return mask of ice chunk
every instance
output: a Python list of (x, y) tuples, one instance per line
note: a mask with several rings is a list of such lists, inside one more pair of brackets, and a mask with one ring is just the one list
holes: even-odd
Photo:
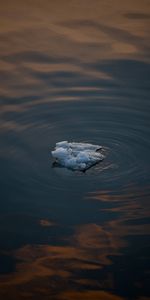
[(67, 141), (57, 142), (55, 149), (51, 152), (53, 157), (56, 159), (57, 163), (58, 163), (63, 166), (73, 170), (85, 170), (96, 164), (101, 161), (104, 157), (98, 150), (102, 149), (102, 147), (98, 145), (96, 145), (85, 143), (78, 143), (74, 142), (70, 143)]

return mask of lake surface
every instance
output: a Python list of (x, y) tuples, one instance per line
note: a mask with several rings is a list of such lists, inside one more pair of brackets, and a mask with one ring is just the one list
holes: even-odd
[[(121, 1), (117, 0), (107, 1), (88, 0), (23, 1), (2, 1), (0, 12), (0, 93), (1, 97), (0, 120), (0, 162), (1, 166), (0, 183), (0, 300), (28, 299), (57, 300), (113, 300), (130, 299), (146, 300), (150, 298), (149, 284), (149, 261), (150, 245), (149, 241), (150, 193), (150, 44), (150, 4), (148, 0), (138, 1)], [(54, 167), (51, 153), (56, 143), (64, 140), (102, 145), (105, 158), (102, 162), (85, 172), (74, 172), (64, 168)]]

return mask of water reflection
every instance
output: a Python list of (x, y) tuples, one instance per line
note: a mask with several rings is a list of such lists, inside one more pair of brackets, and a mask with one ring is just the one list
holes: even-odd
[[(121, 299), (125, 296), (126, 297), (142, 295), (147, 295), (148, 287), (146, 279), (146, 275), (149, 267), (145, 265), (148, 252), (148, 246), (144, 244), (145, 238), (148, 234), (148, 226), (147, 219), (149, 215), (148, 209), (149, 191), (145, 188), (140, 192), (133, 187), (129, 186), (119, 191), (101, 191), (91, 194), (87, 200), (94, 201), (107, 202), (107, 204), (99, 213), (99, 223), (90, 223), (76, 226), (73, 228), (74, 234), (62, 238), (66, 245), (52, 245), (48, 244), (42, 245), (26, 245), (12, 252), (17, 262), (15, 272), (6, 276), (1, 276), (2, 295), (9, 298), (9, 293), (15, 292), (20, 297), (24, 296), (26, 288), (32, 299), (38, 291), (44, 297), (50, 295), (54, 297), (53, 299), (83, 299), (92, 299), (115, 299)], [(101, 221), (101, 211), (108, 211), (110, 216), (108, 221)], [(47, 221), (49, 220), (40, 220), (41, 226), (54, 226), (56, 225)], [(121, 283), (128, 274), (127, 284)], [(121, 296), (114, 296), (117, 292)], [(143, 201), (141, 207), (141, 197)], [(115, 212), (114, 216), (111, 214)]]
[[(149, 190), (150, 171), (149, 166), (149, 130), (150, 126), (149, 107), (149, 79), (150, 75), (149, 54), (149, 24), (150, 20), (149, 0), (120, 2), (119, 0), (105, 1), (71, 1), (65, 0), (26, 2), (16, 0), (12, 2), (6, 1), (1, 5), (0, 20), (0, 67), (1, 120), (0, 127), (1, 144), (0, 151), (1, 172), (0, 183), (1, 188), (0, 231), (1, 235), (0, 246), (0, 295), (2, 299), (50, 299), (117, 299), (148, 299), (148, 258)], [(85, 174), (68, 173), (63, 170), (52, 169), (50, 151), (58, 141), (65, 139), (104, 145), (106, 160)]]

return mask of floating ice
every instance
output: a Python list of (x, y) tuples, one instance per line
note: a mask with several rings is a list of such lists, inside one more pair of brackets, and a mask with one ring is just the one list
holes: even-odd
[(66, 141), (62, 141), (57, 143), (56, 144), (55, 150), (51, 152), (53, 157), (55, 158), (57, 163), (67, 168), (74, 170), (81, 170), (83, 171), (87, 169), (101, 161), (104, 157), (98, 150), (102, 149), (102, 147), (98, 145), (94, 145), (86, 143), (76, 143), (74, 142), (70, 143)]

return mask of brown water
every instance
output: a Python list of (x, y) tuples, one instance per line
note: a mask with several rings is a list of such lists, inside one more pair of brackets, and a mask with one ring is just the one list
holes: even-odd
[[(1, 173), (0, 178), (0, 300), (28, 299), (57, 300), (111, 300), (130, 299), (146, 300), (150, 298), (149, 286), (149, 235), (150, 165), (150, 106), (149, 102), (150, 90), (150, 4), (149, 0), (137, 1), (121, 1), (117, 0), (103, 1), (90, 0), (16, 1), (4, 1), (0, 5), (0, 114), (0, 135), (1, 139), (0, 152)], [(52, 168), (53, 161), (50, 152), (57, 142), (62, 140), (93, 143), (102, 145), (104, 149), (105, 159), (99, 164), (84, 173), (70, 171), (64, 168)]]

